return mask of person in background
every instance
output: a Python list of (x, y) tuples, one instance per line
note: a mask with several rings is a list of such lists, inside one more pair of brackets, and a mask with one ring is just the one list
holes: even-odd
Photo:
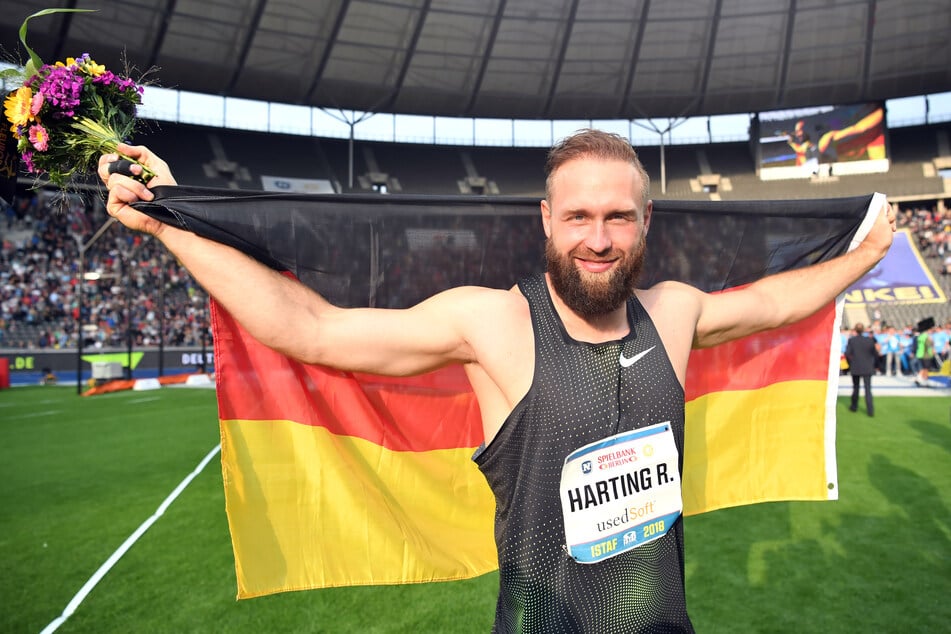
[(809, 173), (815, 175), (819, 169), (819, 152), (818, 147), (805, 130), (805, 122), (801, 120), (795, 124), (795, 128), (793, 133), (787, 136), (787, 143), (795, 153), (796, 157), (796, 165), (802, 168)]
[(907, 325), (899, 334), (899, 345), (900, 371), (904, 374), (910, 374), (914, 375), (917, 371), (915, 359), (915, 353), (916, 349), (915, 342), (915, 334), (912, 325)]
[(939, 370), (943, 364), (949, 357), (949, 340), (951, 340), (951, 322), (946, 322), (943, 327), (934, 327), (932, 334), (932, 339), (934, 347), (935, 368)]
[(914, 339), (915, 359), (915, 384), (922, 387), (928, 387), (929, 377), (934, 361), (934, 343), (931, 336), (930, 328), (922, 327), (920, 323), (916, 330), (917, 333)]
[(864, 387), (866, 411), (869, 417), (874, 417), (874, 405), (871, 384), (871, 380), (875, 370), (875, 365), (880, 352), (879, 346), (875, 339), (866, 332), (862, 323), (857, 323), (854, 330), (855, 334), (848, 340), (845, 354), (849, 364), (849, 372), (852, 378), (853, 387), (849, 409), (853, 412), (857, 412), (859, 396), (860, 382)]
[(843, 324), (840, 328), (839, 336), (840, 350), (840, 374), (846, 374), (849, 366), (848, 361), (845, 355), (848, 341), (851, 335), (850, 329)]
[(890, 326), (886, 329), (885, 336), (885, 342), (881, 347), (885, 360), (884, 371), (884, 375), (898, 376), (901, 372), (901, 360), (900, 355), (901, 351), (900, 344), (900, 337), (895, 327)]
[(873, 322), (867, 331), (874, 339), (878, 347), (878, 354), (876, 358), (874, 374), (880, 374), (885, 375), (886, 371), (885, 367), (886, 363), (885, 350), (888, 338), (887, 329), (882, 326), (882, 322), (879, 315)]

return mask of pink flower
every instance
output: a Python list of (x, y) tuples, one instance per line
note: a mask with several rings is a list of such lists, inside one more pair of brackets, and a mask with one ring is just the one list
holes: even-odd
[(35, 116), (39, 113), (43, 106), (45, 102), (45, 97), (43, 93), (36, 93), (33, 97), (31, 101), (30, 111), (33, 116)]
[(34, 148), (38, 151), (42, 152), (48, 149), (49, 136), (45, 128), (39, 124), (30, 126), (29, 131), (29, 139)]

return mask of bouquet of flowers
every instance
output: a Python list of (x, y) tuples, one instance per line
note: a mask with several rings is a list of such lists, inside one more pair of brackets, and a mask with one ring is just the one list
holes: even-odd
[[(130, 78), (118, 75), (98, 64), (87, 54), (52, 64), (43, 64), (25, 42), (27, 21), (32, 17), (65, 10), (45, 10), (27, 17), (20, 30), (20, 37), (31, 58), (24, 72), (25, 78), (22, 85), (4, 99), (4, 113), (28, 171), (39, 176), (45, 174), (51, 183), (65, 189), (76, 174), (95, 173), (99, 154), (116, 151), (117, 144), (129, 139), (137, 124), (135, 107), (141, 103), (143, 88)], [(154, 175), (143, 166), (142, 180), (146, 181)]]

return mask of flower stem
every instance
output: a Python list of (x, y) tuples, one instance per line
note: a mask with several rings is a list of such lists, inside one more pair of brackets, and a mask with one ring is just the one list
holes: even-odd
[(138, 176), (134, 175), (131, 177), (139, 181), (146, 185), (150, 180), (156, 176), (156, 173), (139, 161), (129, 156), (118, 152), (114, 149), (110, 150), (111, 151), (116, 152), (120, 158), (130, 161), (132, 163), (140, 166), (142, 170), (141, 175)]
[(145, 184), (157, 175), (154, 171), (132, 157), (119, 153), (116, 146), (122, 141), (118, 135), (106, 125), (82, 116), (71, 124), (74, 128), (82, 132), (97, 145), (99, 151), (119, 154), (120, 157), (140, 166), (143, 170), (140, 177), (132, 176)]

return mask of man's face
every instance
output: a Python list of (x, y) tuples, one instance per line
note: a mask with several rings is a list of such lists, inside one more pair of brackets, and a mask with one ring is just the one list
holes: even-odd
[(644, 261), (646, 235), (652, 203), (644, 204), (641, 178), (633, 166), (623, 161), (582, 158), (565, 163), (553, 175), (550, 190), (551, 200), (542, 201), (543, 222), (546, 233), (546, 258), (548, 271), (554, 290), (566, 305), (582, 317), (589, 318), (609, 313), (621, 307), (633, 293)]

